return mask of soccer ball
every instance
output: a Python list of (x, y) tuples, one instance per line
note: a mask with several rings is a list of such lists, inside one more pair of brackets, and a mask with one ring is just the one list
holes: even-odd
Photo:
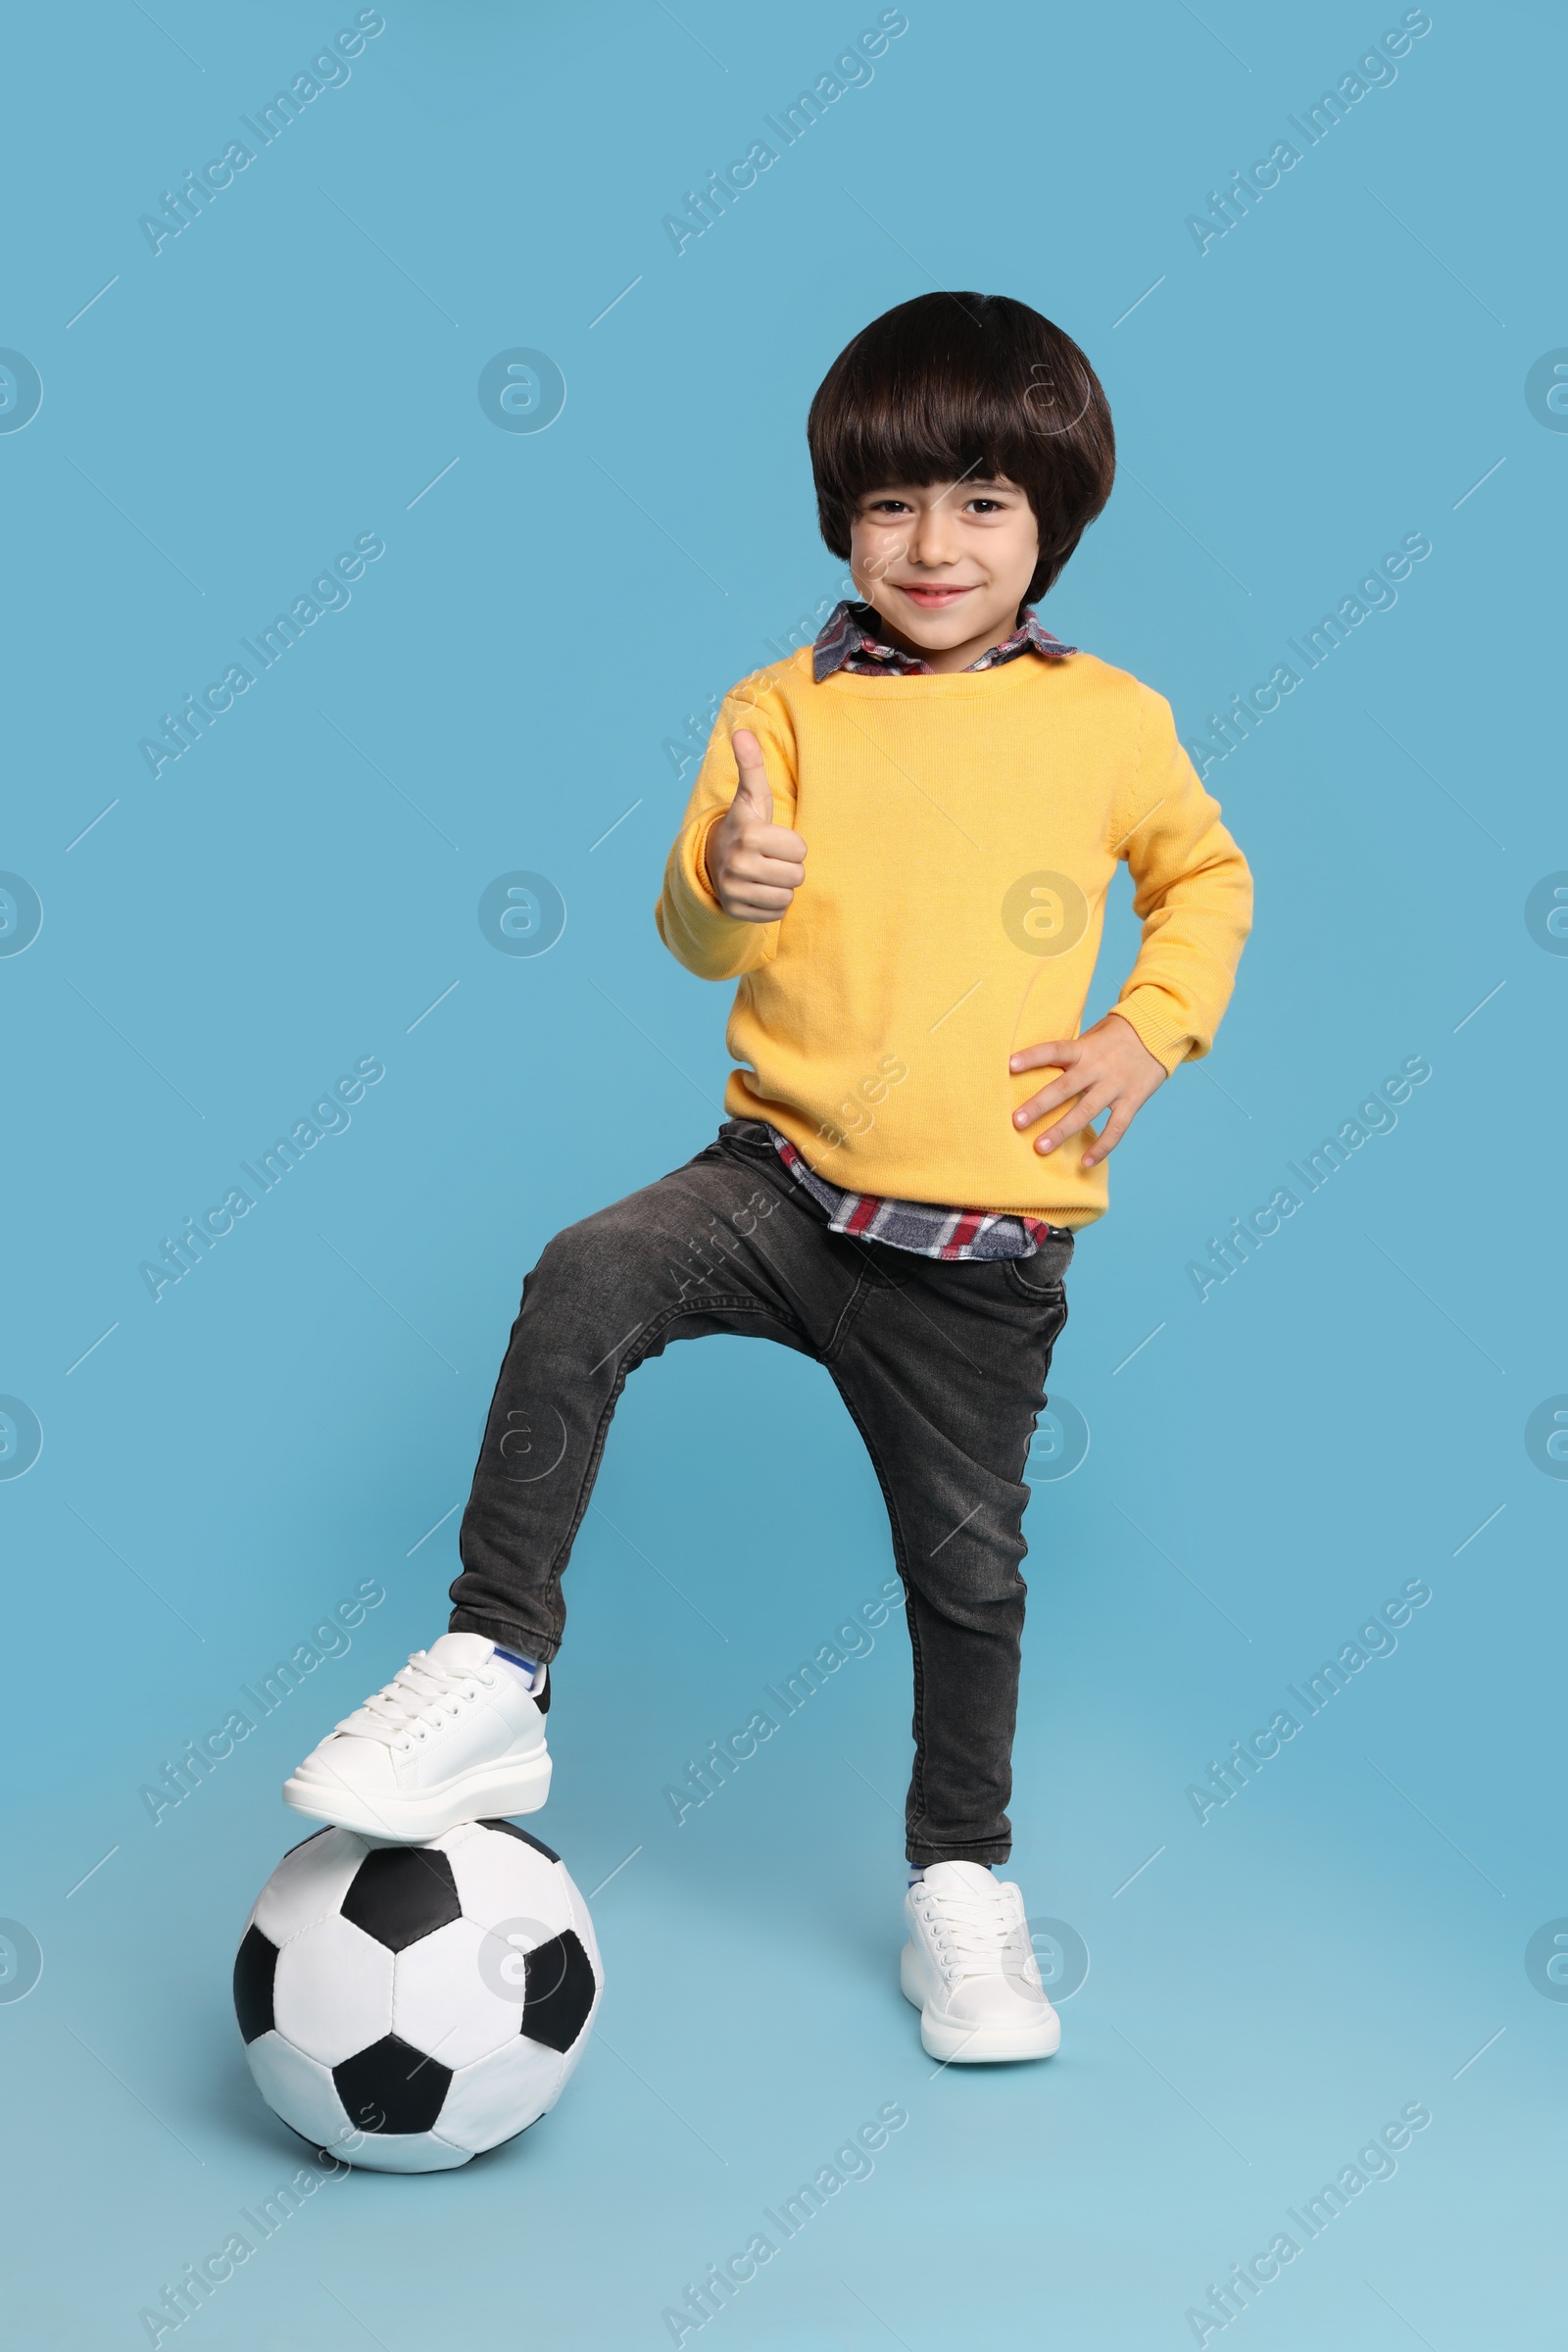
[(586, 2045), (603, 1984), (602, 1964), (586, 1905), (556, 1852), (507, 1820), (464, 1823), (427, 1844), (388, 1844), (332, 1826), (287, 1852), (257, 1901), (235, 1959), (233, 1998), (251, 2071), (268, 2104), (296, 2133), (358, 2166), (407, 2173), (451, 2168), (520, 2133), (554, 2105)]

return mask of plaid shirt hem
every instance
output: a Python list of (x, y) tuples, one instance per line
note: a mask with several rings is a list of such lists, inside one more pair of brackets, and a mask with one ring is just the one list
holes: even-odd
[(829, 1184), (808, 1166), (794, 1143), (770, 1126), (770, 1140), (793, 1178), (829, 1212), (831, 1230), (931, 1257), (948, 1260), (1023, 1258), (1034, 1255), (1043, 1242), (1063, 1233), (1043, 1220), (1018, 1214), (956, 1208), (854, 1193)]

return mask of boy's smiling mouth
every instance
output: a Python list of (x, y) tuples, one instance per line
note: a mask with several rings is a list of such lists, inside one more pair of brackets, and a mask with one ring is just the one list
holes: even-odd
[(935, 586), (906, 583), (890, 583), (898, 588), (899, 592), (923, 609), (936, 611), (946, 609), (973, 592), (976, 584)]

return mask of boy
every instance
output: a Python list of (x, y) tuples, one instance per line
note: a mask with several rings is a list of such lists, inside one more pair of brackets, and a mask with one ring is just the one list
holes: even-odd
[[(1167, 703), (1127, 675), (1047, 634), (1032, 612), (1109, 496), (1115, 453), (1105, 397), (1081, 350), (1018, 301), (964, 293), (924, 295), (879, 318), (840, 355), (813, 400), (808, 426), (822, 533), (865, 600), (839, 605), (814, 645), (744, 681), (723, 706), (666, 870), (656, 921), (666, 947), (699, 977), (736, 981), (725, 1126), (688, 1165), (557, 1236), (525, 1282), (462, 1528), (452, 1628), (319, 1745), (284, 1788), (299, 1811), (384, 1838), (421, 1840), (465, 1819), (537, 1809), (550, 1786), (544, 1716), (564, 1618), (560, 1584), (626, 1373), (673, 1339), (719, 1331), (769, 1337), (825, 1365), (864, 1438), (888, 1504), (913, 1656), (915, 1756), (906, 1814), (910, 1870), (901, 1980), (933, 2057), (970, 2062), (1045, 2057), (1060, 2038), (1029, 1943), (1020, 1889), (992, 1872), (1010, 1852), (1007, 1807), (1023, 1610), (1023, 1471), (1056, 1337), (1075, 1234), (1105, 1209), (1104, 1159), (1176, 1063), (1208, 1051), (1251, 918), (1249, 869), (1178, 744)], [(1144, 943), (1113, 1013), (1078, 1034), (1116, 860), (1130, 865)]]

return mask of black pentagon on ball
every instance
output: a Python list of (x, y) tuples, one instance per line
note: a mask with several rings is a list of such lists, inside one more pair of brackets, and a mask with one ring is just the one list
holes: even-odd
[(390, 1950), (398, 1952), (462, 1917), (461, 1905), (450, 1861), (443, 1852), (423, 1847), (404, 1845), (372, 1849), (361, 1864), (340, 1905), (341, 1915)]
[(510, 1820), (497, 1818), (480, 1821), (479, 1826), (487, 1830), (508, 1835), (529, 1845), (551, 1862), (556, 1864), (562, 1859), (556, 1851)]
[(569, 1930), (529, 1950), (524, 1956), (525, 1993), (520, 2030), (525, 2036), (564, 2054), (577, 2041), (592, 2007), (596, 1988), (593, 1969), (586, 1950), (575, 1932)]
[(236, 1956), (233, 1974), (233, 1993), (236, 2015), (244, 2041), (249, 2044), (270, 2031), (274, 2026), (273, 1987), (278, 1949), (254, 1924), (247, 1931)]
[(390, 2134), (422, 2132), (431, 2130), (438, 2118), (452, 2078), (452, 2070), (412, 2047), (396, 2034), (388, 2034), (332, 2069), (336, 2089), (352, 2125), (365, 2132)]

